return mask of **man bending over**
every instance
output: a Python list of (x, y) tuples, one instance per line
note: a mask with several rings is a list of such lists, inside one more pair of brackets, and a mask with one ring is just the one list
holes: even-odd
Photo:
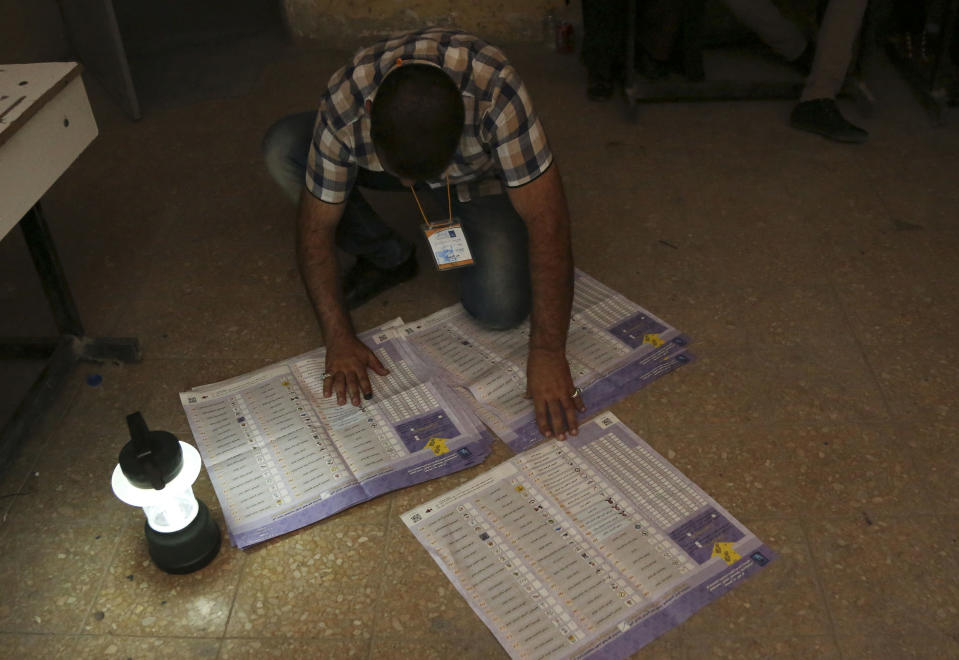
[[(501, 51), (476, 37), (453, 30), (432, 28), (393, 37), (357, 52), (351, 62), (332, 76), (318, 110), (287, 116), (272, 126), (263, 143), (268, 170), (292, 200), (299, 201), (297, 260), (327, 346), (323, 394), (357, 406), (373, 395), (367, 369), (384, 376), (387, 372), (371, 350), (356, 337), (348, 312), (386, 289), (416, 276), (415, 248), (383, 222), (357, 188), (411, 192), (419, 197), (432, 196), (462, 225), (475, 264), (459, 269), (461, 304), (478, 322), (491, 329), (509, 329), (530, 316), (531, 331), (527, 369), (528, 393), (534, 404), (540, 433), (560, 439), (578, 431), (576, 412), (586, 409), (573, 383), (565, 351), (572, 301), (573, 268), (568, 209), (559, 174), (542, 127), (521, 79)], [(335, 253), (337, 246), (357, 259), (341, 279)]]

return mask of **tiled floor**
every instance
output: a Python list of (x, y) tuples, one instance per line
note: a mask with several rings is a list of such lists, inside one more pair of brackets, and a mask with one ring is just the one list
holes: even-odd
[[(584, 98), (584, 72), (575, 60), (529, 48), (508, 49), (533, 93), (563, 171), (574, 220), (577, 265), (690, 333), (701, 361), (626, 399), (614, 412), (779, 552), (781, 561), (636, 655), (641, 658), (959, 658), (959, 284), (959, 130), (934, 127), (893, 71), (877, 63), (869, 78), (880, 104), (866, 146), (840, 146), (787, 128), (787, 102), (665, 104), (642, 107), (638, 124), (626, 123), (622, 103), (590, 104)], [(259, 140), (272, 119), (314, 105), (323, 82), (347, 54), (289, 47), (270, 51), (232, 98), (211, 98), (196, 93), (150, 108), (138, 124), (124, 118), (93, 81), (88, 84), (102, 134), (48, 195), (45, 208), (91, 333), (141, 338), (145, 357), (140, 365), (82, 365), (0, 484), (0, 657), (45, 658), (494, 658), (504, 652), (400, 522), (397, 514), (510, 456), (501, 444), (483, 467), (385, 496), (298, 532), (243, 552), (226, 546), (210, 567), (184, 578), (161, 574), (148, 560), (142, 537), (142, 513), (114, 500), (107, 481), (126, 434), (123, 415), (141, 409), (151, 426), (191, 437), (176, 392), (241, 373), (317, 346), (322, 341), (297, 276), (293, 255), (293, 210), (273, 187), (259, 161)], [(50, 330), (18, 233), (0, 243), (0, 331), (22, 335)], [(454, 282), (427, 272), (355, 313), (362, 329), (399, 315), (412, 320), (456, 301)], [(378, 197), (387, 216), (415, 235), (415, 206), (403, 195)], [(210, 484), (203, 476), (196, 492), (220, 515)], [(6, 383), (19, 371), (7, 364)]]

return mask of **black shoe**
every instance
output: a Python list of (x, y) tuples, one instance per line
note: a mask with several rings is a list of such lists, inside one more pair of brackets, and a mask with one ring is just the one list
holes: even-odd
[(396, 267), (389, 269), (380, 269), (362, 257), (357, 258), (356, 263), (345, 275), (343, 285), (345, 303), (349, 309), (354, 309), (364, 304), (380, 293), (392, 287), (415, 277), (418, 271), (415, 250), (408, 259)]
[(830, 98), (823, 98), (798, 103), (792, 111), (790, 118), (790, 125), (798, 129), (818, 134), (829, 139), (846, 143), (863, 143), (867, 140), (868, 132), (848, 122), (842, 115), (835, 100)]
[(612, 79), (604, 76), (600, 76), (592, 73), (588, 73), (587, 88), (587, 97), (592, 101), (603, 102), (607, 101), (613, 96), (614, 90), (614, 84)]

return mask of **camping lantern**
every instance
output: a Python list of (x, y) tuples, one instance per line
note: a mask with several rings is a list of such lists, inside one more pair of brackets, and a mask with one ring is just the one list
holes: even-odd
[(113, 471), (112, 486), (115, 495), (125, 503), (143, 508), (146, 515), (145, 532), (150, 556), (160, 569), (169, 573), (180, 574), (192, 572), (206, 566), (218, 553), (221, 539), (220, 531), (205, 504), (194, 497), (192, 486), (200, 472), (201, 460), (196, 449), (164, 431), (149, 431), (141, 412), (126, 416), (131, 439), (120, 451), (118, 464)]

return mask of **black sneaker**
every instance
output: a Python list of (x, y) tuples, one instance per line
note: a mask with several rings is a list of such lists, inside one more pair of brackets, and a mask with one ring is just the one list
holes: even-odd
[(846, 143), (864, 143), (867, 139), (868, 135), (867, 131), (852, 124), (843, 117), (835, 100), (830, 98), (823, 98), (798, 103), (792, 111), (790, 118), (790, 125), (798, 129), (818, 134), (829, 139)]
[(415, 250), (407, 260), (392, 269), (380, 269), (362, 257), (357, 258), (356, 262), (350, 270), (345, 275), (343, 285), (345, 303), (349, 309), (354, 309), (366, 303), (380, 293), (394, 286), (411, 279), (418, 273), (418, 267)]

